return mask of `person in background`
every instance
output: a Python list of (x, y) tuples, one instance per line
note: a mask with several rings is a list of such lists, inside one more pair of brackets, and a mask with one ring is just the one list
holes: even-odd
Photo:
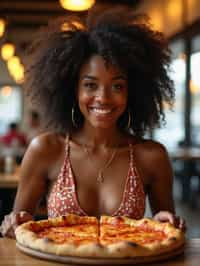
[(70, 17), (55, 21), (40, 33), (30, 51), (33, 56), (27, 78), (27, 87), (32, 98), (36, 102), (43, 112), (46, 122), (50, 126), (50, 131), (40, 135), (31, 142), (23, 161), (21, 169), (20, 180), (13, 210), (4, 220), (1, 227), (2, 234), (6, 236), (15, 237), (14, 232), (16, 226), (33, 218), (39, 199), (47, 192), (47, 208), (49, 217), (63, 216), (69, 213), (99, 217), (103, 214), (114, 216), (126, 216), (137, 219), (144, 217), (147, 196), (149, 198), (153, 219), (161, 221), (167, 221), (184, 230), (184, 220), (176, 215), (173, 198), (173, 173), (167, 151), (161, 143), (143, 137), (148, 132), (161, 124), (164, 120), (164, 103), (172, 104), (174, 97), (174, 87), (168, 75), (170, 56), (166, 41), (161, 34), (152, 30), (140, 16), (136, 16), (130, 9), (112, 9), (94, 15), (92, 10), (87, 21), (87, 25), (77, 26)]
[(19, 146), (22, 147), (26, 147), (27, 143), (27, 139), (26, 135), (19, 130), (19, 127), (17, 123), (13, 122), (9, 124), (7, 133), (5, 133), (5, 135), (0, 136), (0, 141), (4, 146), (9, 147)]
[(41, 133), (41, 124), (40, 115), (37, 111), (33, 110), (29, 111), (28, 115), (28, 119), (27, 124), (28, 122), (27, 137), (29, 144), (33, 138), (37, 136)]
[(25, 133), (20, 130), (19, 129), (18, 123), (13, 122), (9, 124), (9, 125), (7, 133), (1, 136), (0, 137), (0, 142), (2, 145), (1, 150), (2, 148), (2, 155), (6, 158), (11, 156), (15, 163), (20, 164), (24, 155), (26, 149), (28, 145), (27, 137)]

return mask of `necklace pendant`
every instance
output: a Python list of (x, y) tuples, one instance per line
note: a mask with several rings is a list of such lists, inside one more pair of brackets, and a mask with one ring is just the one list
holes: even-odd
[(99, 183), (103, 183), (104, 179), (102, 170), (101, 172), (100, 170), (97, 178), (97, 182)]

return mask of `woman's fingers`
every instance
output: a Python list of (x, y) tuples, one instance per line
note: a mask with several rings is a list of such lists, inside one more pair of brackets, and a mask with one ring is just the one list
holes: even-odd
[(157, 220), (161, 222), (169, 222), (175, 226), (176, 227), (182, 230), (183, 231), (187, 230), (186, 229), (185, 219), (184, 221), (184, 219), (179, 217), (180, 216), (175, 216), (174, 214), (167, 211), (162, 211), (158, 213), (153, 217), (156, 221)]
[(23, 223), (28, 221), (33, 220), (33, 216), (28, 213), (29, 212), (22, 211), (17, 213), (12, 212), (8, 215), (5, 216), (1, 226), (1, 232), (3, 236), (7, 236), (10, 237), (15, 238), (15, 233), (14, 233), (17, 226)]
[(154, 216), (154, 219), (159, 221), (162, 222), (170, 222), (171, 224), (175, 224), (175, 216), (171, 213), (167, 211), (162, 211), (158, 213)]
[(18, 223), (19, 224), (32, 220), (33, 220), (33, 216), (27, 212), (26, 211), (22, 211), (19, 213), (18, 220), (19, 218)]
[(4, 218), (4, 219), (1, 226), (1, 232), (3, 236), (11, 236), (12, 238), (13, 233), (11, 231), (11, 225), (12, 227), (11, 223), (11, 219), (10, 215), (6, 215)]

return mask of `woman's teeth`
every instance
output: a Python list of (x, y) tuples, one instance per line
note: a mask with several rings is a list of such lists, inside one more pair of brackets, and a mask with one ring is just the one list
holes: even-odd
[(91, 112), (92, 111), (99, 114), (106, 114), (111, 113), (112, 110), (110, 109), (94, 108), (91, 108)]

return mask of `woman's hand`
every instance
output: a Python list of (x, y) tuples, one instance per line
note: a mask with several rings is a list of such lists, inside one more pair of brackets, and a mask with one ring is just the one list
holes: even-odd
[(182, 231), (186, 231), (186, 227), (185, 220), (182, 218), (178, 216), (176, 216), (172, 213), (167, 211), (161, 211), (157, 213), (153, 218), (154, 219), (161, 222), (169, 222), (176, 227), (182, 230)]
[(33, 216), (27, 212), (23, 211), (19, 211), (21, 212), (12, 212), (8, 215), (5, 216), (0, 228), (0, 231), (3, 236), (9, 237), (11, 238), (15, 238), (15, 230), (17, 226), (28, 221), (33, 220)]

